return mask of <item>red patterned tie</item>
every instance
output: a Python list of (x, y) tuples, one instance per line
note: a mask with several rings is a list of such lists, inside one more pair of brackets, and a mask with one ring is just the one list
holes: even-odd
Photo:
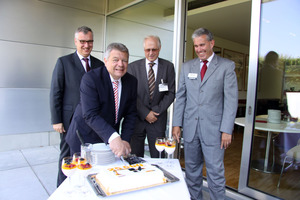
[(204, 76), (207, 69), (207, 65), (206, 65), (208, 61), (206, 60), (203, 61), (203, 66), (202, 66), (200, 74), (201, 74), (201, 81), (202, 81)]
[(150, 65), (149, 66), (150, 68), (148, 72), (148, 81), (149, 87), (150, 97), (150, 101), (152, 100), (155, 86), (155, 77), (153, 67), (156, 64), (152, 62), (148, 64)]
[(119, 102), (118, 87), (118, 82), (120, 81), (114, 81), (113, 84), (114, 88), (113, 86), (114, 93), (115, 107), (115, 123), (117, 123), (118, 117), (118, 106)]
[(89, 61), (88, 63), (89, 59), (87, 58), (83, 58), (83, 59), (86, 63), (86, 72), (90, 71), (90, 70)]

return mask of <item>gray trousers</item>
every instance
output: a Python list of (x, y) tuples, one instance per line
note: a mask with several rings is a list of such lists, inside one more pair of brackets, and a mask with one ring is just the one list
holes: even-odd
[(224, 149), (220, 149), (220, 144), (214, 145), (206, 145), (200, 138), (202, 137), (199, 132), (197, 127), (197, 131), (194, 138), (192, 142), (184, 142), (185, 167), (186, 171), (186, 180), (187, 184), (192, 200), (201, 200), (202, 198), (203, 176), (202, 172), (204, 160), (205, 162), (207, 175), (207, 179), (210, 197), (210, 199), (215, 200), (220, 200), (225, 199), (225, 187), (224, 164), (223, 162), (224, 158)]

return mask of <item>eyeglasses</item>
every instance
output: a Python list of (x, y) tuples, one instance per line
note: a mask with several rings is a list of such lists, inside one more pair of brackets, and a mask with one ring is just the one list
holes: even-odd
[(156, 52), (160, 49), (144, 49), (144, 51), (149, 53), (150, 51), (155, 52)]
[(82, 45), (86, 43), (90, 45), (91, 44), (93, 44), (94, 40), (79, 40), (79, 41)]

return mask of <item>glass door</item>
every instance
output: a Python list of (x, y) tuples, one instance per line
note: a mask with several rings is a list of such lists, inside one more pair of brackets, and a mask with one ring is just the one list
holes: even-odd
[[(299, 10), (300, 4), (298, 0), (274, 0), (261, 2), (257, 1), (252, 1), (252, 12), (250, 54), (247, 101), (245, 118), (240, 118), (236, 120), (239, 125), (245, 127), (239, 188), (239, 192), (243, 193), (258, 199), (297, 199), (300, 194), (300, 186), (299, 182), (300, 172), (300, 145), (300, 138), (299, 113), (300, 91), (300, 30), (298, 20), (300, 16)], [(297, 102), (295, 106), (293, 101)]]

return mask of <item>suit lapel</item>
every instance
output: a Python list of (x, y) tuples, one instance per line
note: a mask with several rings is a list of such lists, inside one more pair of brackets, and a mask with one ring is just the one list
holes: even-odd
[(126, 101), (127, 97), (128, 99), (128, 94), (130, 94), (129, 88), (130, 90), (130, 84), (128, 83), (127, 74), (126, 74), (121, 78), (122, 86), (121, 97), (119, 106), (118, 117), (118, 121), (120, 117), (119, 117), (122, 112), (123, 114), (123, 112), (125, 105), (124, 105)]
[(73, 54), (73, 60), (75, 64), (75, 67), (80, 71), (82, 75), (86, 72), (85, 71), (79, 58), (76, 52)]
[(162, 78), (163, 80), (164, 67), (161, 63), (160, 59), (158, 59), (157, 74), (155, 82), (155, 86), (154, 95), (153, 95), (154, 97), (156, 93), (159, 92), (158, 89), (160, 87), (158, 87), (161, 82)]
[(211, 61), (211, 63), (210, 63), (208, 68), (205, 74), (203, 81), (202, 80), (201, 85), (202, 85), (207, 81), (217, 68), (218, 67), (217, 62), (217, 58), (215, 54), (213, 58)]
[(194, 58), (194, 61), (189, 73), (192, 73), (197, 74), (197, 81), (199, 85), (201, 83), (200, 70), (200, 61), (197, 57), (195, 60)]
[(141, 78), (142, 82), (141, 84), (145, 87), (144, 91), (146, 91), (145, 94), (146, 95), (148, 96), (148, 99), (150, 99), (149, 89), (148, 82), (148, 74), (147, 70), (145, 66), (146, 66), (146, 59), (145, 59), (141, 60), (141, 61), (139, 65), (141, 67), (137, 68), (140, 70), (139, 75), (140, 73), (142, 77)]
[(95, 67), (95, 58), (92, 56), (90, 56), (91, 62), (91, 69), (94, 69)]
[[(105, 89), (106, 87), (107, 91), (105, 91), (106, 95), (108, 95), (110, 99), (109, 98), (109, 102), (112, 102), (108, 105), (113, 107), (110, 108), (114, 111), (114, 117), (116, 113), (115, 112), (115, 106), (114, 93), (112, 84), (109, 72), (108, 72), (106, 67), (104, 67), (102, 69), (103, 71), (103, 75), (100, 77), (104, 80), (101, 82), (105, 84)], [(122, 84), (122, 93), (123, 95), (123, 82)], [(120, 100), (120, 105), (121, 107), (121, 98)], [(121, 97), (122, 99), (122, 95), (121, 94)], [(120, 111), (120, 107), (119, 106), (119, 109)]]
[(96, 61), (95, 63), (96, 59), (96, 58), (92, 56), (90, 56), (91, 62), (91, 69), (95, 69), (97, 66), (96, 65)]

